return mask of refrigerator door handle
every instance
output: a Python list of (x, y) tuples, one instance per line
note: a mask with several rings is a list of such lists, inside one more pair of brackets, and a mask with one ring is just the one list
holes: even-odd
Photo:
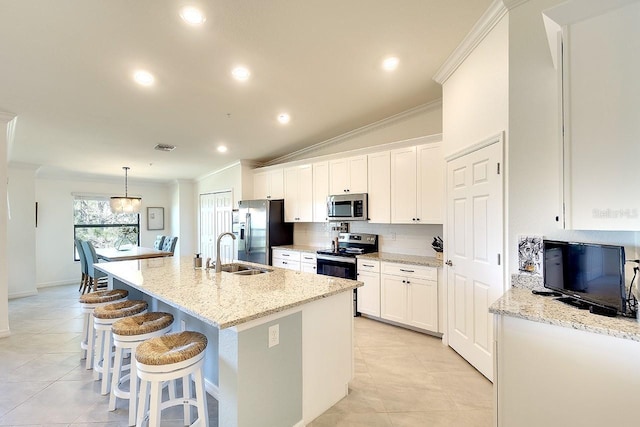
[(250, 213), (246, 213), (246, 252), (249, 253), (251, 252), (251, 244), (252, 230), (251, 219), (251, 215)]

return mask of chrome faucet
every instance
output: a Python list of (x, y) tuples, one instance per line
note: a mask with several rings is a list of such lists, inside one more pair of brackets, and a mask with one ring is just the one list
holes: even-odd
[(220, 244), (221, 240), (225, 235), (229, 235), (230, 236), (235, 240), (236, 240), (236, 236), (231, 232), (224, 232), (219, 235), (217, 239), (216, 250), (215, 272), (216, 273), (218, 273), (222, 271), (222, 266), (220, 256)]

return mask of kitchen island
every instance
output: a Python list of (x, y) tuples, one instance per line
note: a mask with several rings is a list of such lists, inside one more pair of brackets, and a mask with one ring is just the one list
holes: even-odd
[(295, 426), (306, 425), (346, 395), (353, 371), (353, 339), (352, 292), (361, 282), (253, 264), (258, 268), (271, 270), (263, 274), (245, 275), (193, 268), (193, 259), (186, 257), (173, 257), (99, 264), (95, 266), (108, 275), (110, 287), (130, 290), (130, 299), (139, 298), (149, 301), (151, 310), (171, 312), (175, 317), (174, 329), (196, 330), (205, 334), (209, 342), (205, 359), (205, 380), (207, 391), (219, 401), (219, 425), (227, 427), (264, 425)]

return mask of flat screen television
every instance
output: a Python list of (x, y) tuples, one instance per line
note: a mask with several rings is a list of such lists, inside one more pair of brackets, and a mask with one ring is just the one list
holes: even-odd
[(625, 314), (627, 310), (624, 272), (625, 256), (624, 247), (620, 246), (545, 240), (543, 244), (544, 253), (543, 266), (544, 286), (565, 295), (586, 306), (602, 308), (621, 314)]

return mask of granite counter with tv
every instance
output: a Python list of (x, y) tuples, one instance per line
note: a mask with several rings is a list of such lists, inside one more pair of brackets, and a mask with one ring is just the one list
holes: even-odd
[(496, 425), (502, 427), (510, 426), (527, 427), (573, 425), (592, 427), (605, 425), (638, 426), (638, 419), (633, 410), (640, 385), (640, 324), (635, 318), (601, 316), (557, 301), (553, 298), (532, 294), (532, 289), (543, 289), (541, 278), (515, 275), (511, 289), (489, 308), (494, 315), (495, 329), (494, 377)]

